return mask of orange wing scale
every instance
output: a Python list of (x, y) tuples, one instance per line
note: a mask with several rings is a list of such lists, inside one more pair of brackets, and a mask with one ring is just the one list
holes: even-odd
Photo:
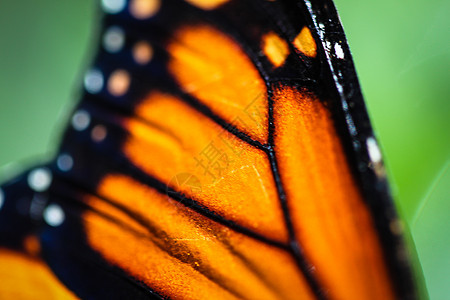
[(339, 138), (336, 133), (330, 113), (315, 95), (305, 90), (301, 91), (291, 87), (278, 85), (274, 87), (274, 97), (275, 145), (281, 178), (284, 184), (297, 239), (302, 246), (306, 256), (317, 269), (317, 273), (332, 295), (339, 299), (394, 299), (378, 239), (367, 208), (364, 204), (349, 170)]
[(310, 295), (309, 288), (288, 252), (255, 240), (234, 231), (207, 218), (151, 188), (122, 175), (109, 175), (103, 179), (98, 191), (100, 195), (111, 200), (114, 205), (124, 206), (131, 210), (134, 215), (140, 216), (132, 218), (116, 207), (94, 197), (89, 198), (88, 204), (110, 218), (105, 218), (93, 211), (86, 214), (86, 227), (90, 244), (110, 261), (116, 264), (163, 295), (176, 299), (208, 298), (213, 299), (277, 299), (281, 297), (287, 299), (295, 299), (297, 295)]
[(179, 191), (203, 204), (213, 211), (272, 239), (287, 242), (287, 235), (269, 164), (263, 151), (250, 146), (180, 100), (170, 95), (154, 92), (135, 111), (144, 121), (133, 119), (126, 121), (125, 125), (131, 133), (124, 146), (124, 151), (135, 164), (162, 182), (170, 184), (177, 175), (188, 173), (199, 179), (200, 185), (195, 191), (188, 185), (179, 185)]
[(62, 284), (44, 262), (36, 257), (4, 248), (0, 248), (0, 278), (2, 278), (2, 283), (0, 289), (0, 299), (78, 299), (75, 295)]
[(184, 27), (177, 31), (173, 40), (168, 46), (167, 50), (171, 56), (169, 68), (174, 76), (179, 82), (184, 91), (191, 94), (210, 107), (212, 111), (231, 124), (235, 125), (238, 129), (263, 144), (267, 143), (268, 133), (268, 113), (267, 92), (265, 84), (258, 71), (248, 57), (233, 40), (223, 33), (207, 25)]

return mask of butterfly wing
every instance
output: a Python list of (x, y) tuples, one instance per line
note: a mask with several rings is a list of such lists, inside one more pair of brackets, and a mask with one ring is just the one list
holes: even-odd
[(19, 176), (13, 180), (4, 184), (0, 190), (0, 277), (2, 281), (0, 288), (0, 298), (5, 299), (76, 299), (73, 293), (62, 284), (39, 254), (40, 246), (37, 229), (44, 223), (42, 218), (47, 197), (46, 193), (36, 194), (34, 190), (30, 188), (29, 182), (34, 183), (30, 179), (36, 178), (36, 173), (27, 173)]
[[(400, 228), (388, 190), (380, 154), (368, 120), (348, 47), (333, 4), (329, 1), (228, 1), (224, 0), (152, 1), (135, 0), (122, 7), (104, 1), (105, 16), (103, 20), (102, 43), (92, 68), (85, 76), (85, 93), (65, 132), (58, 157), (46, 168), (52, 179), (47, 190), (34, 189), (28, 198), (46, 194), (42, 212), (45, 222), (32, 227), (39, 237), (42, 256), (61, 281), (81, 298), (212, 298), (285, 299), (308, 298), (386, 299), (414, 297), (415, 291)], [(6, 195), (5, 204), (17, 198)]]

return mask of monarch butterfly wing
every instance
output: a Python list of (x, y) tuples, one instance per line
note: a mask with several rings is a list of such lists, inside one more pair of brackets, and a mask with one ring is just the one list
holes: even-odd
[(64, 136), (59, 155), (51, 166), (53, 180), (48, 190), (50, 201), (66, 215), (63, 222), (54, 227), (45, 225), (40, 233), (43, 256), (61, 281), (81, 297), (118, 297), (132, 293), (134, 297), (286, 299), (303, 298), (386, 299), (415, 297), (407, 258), (397, 255), (404, 252), (395, 213), (385, 182), (380, 154), (371, 130), (344, 35), (332, 2), (190, 0), (157, 2), (131, 1), (126, 8), (114, 9), (107, 4), (101, 49), (85, 79), (85, 94)]
[(40, 298), (63, 299), (75, 299), (74, 294), (63, 285), (39, 255), (40, 247), (38, 236), (38, 229), (42, 224), (42, 214), (47, 197), (47, 193), (37, 193), (31, 189), (27, 179), (33, 179), (33, 174), (25, 173), (13, 180), (4, 184), (0, 190), (0, 277), (3, 281), (0, 285), (0, 299), (33, 299)]
[(60, 199), (53, 191), (62, 189), (53, 186), (64, 186), (57, 178), (54, 166), (50, 165), (37, 166), (1, 186), (0, 193), (0, 276), (2, 280), (0, 287), (0, 297), (6, 299), (42, 299), (76, 299), (78, 295), (83, 298), (125, 298), (130, 297), (137, 299), (159, 298), (135, 282), (129, 280), (127, 275), (120, 270), (111, 267), (89, 248), (80, 243), (81, 226), (80, 221), (82, 207), (67, 200), (69, 195), (74, 199), (76, 193), (71, 194), (66, 190), (64, 199)]

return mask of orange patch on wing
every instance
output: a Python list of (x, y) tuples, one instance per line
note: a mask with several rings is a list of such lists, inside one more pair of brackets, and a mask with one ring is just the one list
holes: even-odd
[(202, 9), (207, 10), (211, 10), (216, 8), (225, 3), (229, 1), (230, 0), (186, 0), (186, 2), (190, 3), (190, 4)]
[(40, 242), (37, 236), (33, 235), (29, 235), (25, 237), (23, 241), (23, 247), (27, 254), (31, 255), (29, 256), (33, 256), (37, 257), (40, 254), (41, 248)]
[[(139, 216), (140, 223), (115, 207), (95, 197), (88, 197), (86, 202), (95, 209), (118, 221), (114, 222), (92, 212), (86, 212), (85, 217), (85, 224), (88, 240), (91, 246), (98, 251), (109, 261), (118, 266), (162, 295), (173, 299), (227, 299), (238, 298), (261, 299), (312, 299), (309, 289), (290, 254), (284, 250), (272, 247), (229, 229), (201, 215), (151, 188), (123, 175), (113, 175), (103, 178), (98, 188), (98, 193), (116, 204), (131, 210), (134, 216)], [(112, 244), (120, 244), (120, 247), (111, 247)]]
[(393, 299), (393, 294), (381, 248), (369, 211), (363, 201), (349, 169), (342, 146), (334, 126), (330, 113), (317, 97), (306, 91), (300, 91), (288, 86), (274, 86), (274, 97), (275, 145), (281, 178), (288, 198), (288, 204), (297, 238), (303, 248), (305, 256), (315, 267), (319, 279), (328, 291), (331, 298), (340, 299)]
[(154, 51), (152, 47), (148, 42), (144, 41), (140, 41), (134, 45), (132, 52), (133, 57), (136, 62), (141, 65), (144, 65), (150, 62), (153, 57), (154, 53)]
[(308, 57), (316, 57), (317, 53), (317, 46), (309, 28), (305, 26), (296, 37), (293, 42), (293, 44), (296, 48), (298, 50)]
[[(129, 119), (124, 123), (130, 133), (123, 150), (132, 162), (157, 179), (202, 204), (212, 211), (226, 218), (274, 240), (287, 242), (288, 237), (269, 163), (264, 152), (253, 147), (242, 141), (174, 96), (158, 92), (152, 92), (134, 112), (142, 119)], [(185, 185), (184, 180), (190, 180)]]
[(276, 67), (283, 65), (286, 59), (289, 54), (289, 48), (287, 42), (275, 33), (274, 32), (270, 32), (263, 36), (262, 41), (262, 45), (263, 51), (272, 64)]
[(145, 19), (149, 18), (153, 16), (159, 11), (161, 4), (161, 0), (131, 0), (129, 5), (129, 9), (132, 16), (138, 19)]
[(77, 299), (77, 297), (63, 285), (47, 266), (44, 262), (36, 258), (14, 251), (8, 249), (0, 248), (0, 276), (1, 280), (0, 287), (0, 299)]
[(175, 33), (174, 37), (167, 48), (171, 56), (169, 63), (169, 69), (184, 91), (199, 99), (203, 103), (208, 105), (213, 112), (263, 144), (267, 142), (268, 130), (268, 104), (266, 87), (255, 66), (241, 48), (238, 43), (220, 31), (208, 26), (197, 26), (183, 27)]
[(123, 69), (119, 69), (119, 70), (114, 71), (109, 78), (107, 86), (108, 90), (112, 95), (117, 97), (122, 96), (128, 91), (130, 84), (131, 79), (129, 73)]

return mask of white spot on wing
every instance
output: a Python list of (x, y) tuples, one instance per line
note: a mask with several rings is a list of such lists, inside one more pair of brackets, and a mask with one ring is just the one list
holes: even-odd
[(318, 26), (321, 31), (324, 31), (325, 29), (325, 25), (323, 23), (319, 23)]
[(344, 58), (344, 52), (342, 46), (340, 44), (336, 43), (334, 47), (335, 51), (335, 54), (337, 58), (342, 59)]
[(102, 7), (105, 12), (110, 14), (114, 14), (118, 13), (124, 9), (126, 5), (126, 0), (102, 0)]
[(73, 160), (71, 156), (67, 154), (62, 154), (58, 156), (57, 160), (57, 164), (58, 168), (62, 171), (69, 171), (73, 166)]
[(57, 227), (63, 223), (65, 219), (65, 215), (63, 209), (57, 204), (50, 204), (44, 211), (43, 217), (47, 224), (53, 227)]
[(103, 37), (103, 46), (105, 50), (111, 53), (115, 53), (120, 51), (123, 47), (125, 42), (125, 34), (123, 30), (119, 27), (115, 26), (111, 26), (105, 33)]
[(89, 126), (91, 118), (88, 112), (84, 110), (79, 110), (73, 115), (72, 120), (72, 125), (76, 131), (81, 131), (85, 129)]
[(372, 162), (377, 163), (381, 162), (382, 158), (382, 155), (378, 145), (376, 141), (373, 137), (369, 137), (366, 141), (366, 143), (368, 150), (369, 156)]
[(104, 83), (104, 79), (103, 75), (99, 70), (95, 69), (94, 69), (87, 72), (84, 78), (84, 84), (86, 91), (92, 94), (94, 94), (98, 93), (103, 89)]
[(28, 176), (28, 183), (30, 187), (31, 188), (36, 191), (39, 192), (45, 191), (50, 186), (52, 179), (52, 175), (50, 170), (46, 168), (39, 168), (30, 172)]

